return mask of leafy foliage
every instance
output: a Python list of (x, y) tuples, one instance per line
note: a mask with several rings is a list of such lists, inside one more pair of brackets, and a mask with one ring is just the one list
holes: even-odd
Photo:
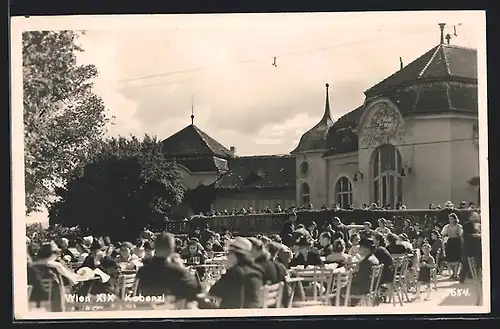
[(108, 119), (102, 100), (92, 92), (93, 80), (98, 74), (95, 65), (78, 65), (76, 54), (83, 51), (75, 42), (81, 33), (73, 31), (29, 31), (23, 33), (23, 91), (25, 154), (25, 176), (26, 212), (39, 211), (43, 206), (47, 206), (54, 191), (54, 185), (65, 182), (75, 165), (85, 160), (94, 142), (102, 139)]
[(95, 145), (96, 150), (88, 163), (77, 166), (65, 188), (57, 188), (56, 192), (60, 199), (49, 209), (49, 220), (51, 225), (58, 224), (69, 227), (78, 225), (81, 229), (86, 230), (97, 236), (109, 236), (115, 239), (135, 239), (145, 226), (154, 229), (164, 229), (166, 219), (170, 216), (172, 207), (182, 202), (184, 190), (181, 179), (181, 175), (175, 164), (166, 160), (161, 149), (161, 145), (155, 138), (146, 135), (142, 141), (134, 137), (127, 139), (122, 137), (112, 138)]

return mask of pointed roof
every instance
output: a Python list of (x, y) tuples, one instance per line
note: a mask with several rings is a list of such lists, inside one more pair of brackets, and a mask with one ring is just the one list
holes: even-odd
[(331, 117), (330, 113), (329, 94), (329, 85), (327, 82), (326, 87), (326, 94), (325, 107), (323, 116), (319, 122), (312, 128), (302, 135), (298, 145), (291, 153), (296, 153), (305, 151), (324, 150), (326, 149), (326, 138), (329, 128), (333, 126), (334, 122)]
[(162, 141), (164, 154), (169, 157), (209, 156), (215, 156), (226, 159), (230, 157), (231, 153), (228, 149), (204, 132), (193, 124), (192, 124), (174, 134)]
[(420, 81), (440, 79), (439, 80), (448, 79), (473, 82), (474, 79), (477, 83), (477, 49), (463, 47), (441, 43), (428, 51), (403, 68), (372, 87), (365, 91), (366, 96), (373, 96), (403, 85)]

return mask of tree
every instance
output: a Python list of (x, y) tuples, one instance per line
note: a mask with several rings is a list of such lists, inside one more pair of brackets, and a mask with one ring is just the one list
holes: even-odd
[(74, 166), (84, 160), (91, 149), (91, 145), (102, 138), (108, 119), (102, 100), (92, 92), (93, 80), (98, 74), (95, 65), (78, 65), (76, 54), (84, 50), (75, 43), (81, 32), (69, 31), (29, 31), (23, 33), (23, 103), (24, 125), (26, 214), (36, 211), (48, 205), (54, 193), (54, 187), (66, 181)]
[(87, 164), (81, 164), (74, 170), (65, 188), (57, 188), (56, 192), (59, 199), (49, 208), (49, 221), (51, 226), (57, 224), (68, 227), (78, 226), (83, 230), (87, 230), (98, 236), (109, 236), (115, 239), (128, 239), (137, 238), (144, 227), (150, 227), (154, 229), (164, 229), (166, 220), (171, 214), (172, 205), (181, 204), (185, 190), (181, 180), (181, 175), (175, 164), (166, 160), (161, 149), (161, 145), (155, 138), (146, 135), (142, 141), (134, 137), (127, 139), (122, 137), (109, 139), (96, 146), (97, 150)]

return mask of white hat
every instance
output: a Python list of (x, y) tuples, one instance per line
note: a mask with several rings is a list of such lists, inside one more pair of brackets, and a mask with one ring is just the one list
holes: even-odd
[(241, 237), (236, 237), (231, 243), (229, 246), (228, 251), (231, 251), (242, 254), (251, 254), (252, 248), (252, 244), (248, 239)]
[(87, 267), (83, 267), (77, 270), (79, 271), (75, 272), (81, 277), (82, 281), (84, 281), (92, 279), (95, 275), (93, 270)]
[(93, 236), (85, 236), (87, 237), (83, 237), (83, 239), (84, 243), (90, 246), (93, 242), (94, 238), (93, 240)]

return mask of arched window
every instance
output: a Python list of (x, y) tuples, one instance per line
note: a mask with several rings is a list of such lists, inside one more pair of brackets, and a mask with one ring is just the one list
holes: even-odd
[(338, 203), (342, 209), (347, 209), (352, 202), (352, 185), (351, 183), (347, 177), (342, 177), (337, 180), (335, 187), (336, 204), (337, 203)]
[(310, 202), (310, 189), (308, 184), (307, 183), (303, 183), (300, 189), (300, 199), (303, 206), (307, 206)]
[(378, 147), (375, 151), (372, 159), (373, 179), (373, 202), (380, 202), (380, 204), (384, 206), (388, 204), (394, 207), (397, 202), (403, 202), (402, 197), (402, 179), (400, 175), (400, 172), (402, 168), (402, 161), (400, 153), (395, 146), (388, 144)]

